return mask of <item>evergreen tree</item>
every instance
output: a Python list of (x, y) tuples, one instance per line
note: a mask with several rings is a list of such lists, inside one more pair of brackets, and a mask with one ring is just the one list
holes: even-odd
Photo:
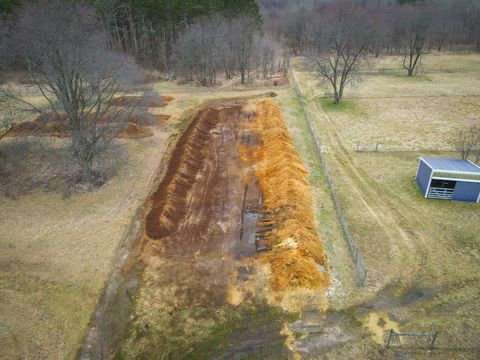
[(21, 0), (0, 0), (0, 14), (9, 14), (11, 13), (17, 8), (21, 5)]

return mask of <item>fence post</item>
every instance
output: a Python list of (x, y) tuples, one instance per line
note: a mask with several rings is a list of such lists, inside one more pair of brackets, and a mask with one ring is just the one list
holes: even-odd
[(378, 148), (379, 144), (377, 141), (376, 145), (375, 152), (378, 152)]
[(385, 346), (385, 350), (389, 350), (388, 349), (390, 345), (391, 340), (394, 334), (394, 330), (392, 329), (391, 328), (389, 334), (388, 339)]
[(435, 331), (434, 335), (433, 333), (432, 341), (430, 345), (430, 348), (433, 348), (438, 335), (438, 331)]

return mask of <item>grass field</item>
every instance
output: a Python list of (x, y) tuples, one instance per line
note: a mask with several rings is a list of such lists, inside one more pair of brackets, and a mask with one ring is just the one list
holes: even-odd
[(150, 179), (155, 171), (167, 143), (168, 133), (157, 132), (153, 137), (137, 141), (118, 141), (123, 145), (125, 158), (122, 162), (116, 176), (96, 191), (76, 194), (66, 198), (61, 193), (36, 191), (13, 198), (2, 197), (0, 204), (2, 233), (0, 241), (0, 345), (5, 359), (27, 358), (32, 359), (60, 359), (73, 358), (83, 339), (84, 333), (110, 273), (115, 251), (129, 228), (136, 210), (142, 203), (149, 186)]
[[(291, 324), (298, 354), (308, 358), (419, 358), (476, 359), (480, 335), (480, 213), (478, 205), (422, 199), (414, 178), (419, 156), (456, 156), (447, 150), (450, 131), (480, 116), (480, 55), (440, 55), (425, 57), (422, 74), (409, 79), (401, 70), (398, 58), (381, 58), (374, 60), (355, 85), (346, 92), (344, 105), (337, 107), (323, 97), (326, 90), (316, 77), (304, 70), (301, 58), (291, 62), (305, 94), (306, 109), (314, 116), (314, 131), (322, 141), (331, 173), (350, 228), (359, 246), (369, 271), (369, 277), (365, 288), (357, 288), (350, 252), (341, 232), (323, 170), (316, 157), (315, 150), (304, 116), (304, 106), (291, 87), (274, 88), (294, 143), (309, 172), (318, 230), (328, 256), (332, 277), (327, 314), (307, 313)], [(153, 91), (174, 97), (175, 101), (157, 112), (171, 115), (167, 128), (156, 131), (153, 137), (137, 140), (118, 140), (124, 155), (116, 175), (94, 192), (74, 193), (68, 197), (53, 191), (36, 191), (13, 198), (0, 197), (0, 340), (1, 358), (69, 359), (75, 357), (110, 274), (116, 250), (130, 227), (132, 219), (144, 202), (171, 135), (177, 132), (186, 110), (197, 107), (205, 100), (255, 95), (266, 92), (266, 88), (232, 88), (206, 89), (169, 82), (161, 82), (153, 84)], [(400, 331), (439, 331), (438, 348), (430, 355), (423, 349), (396, 349), (386, 354), (380, 353), (384, 333), (390, 326)], [(379, 152), (354, 152), (358, 143), (371, 145), (379, 143)]]
[[(427, 200), (422, 197), (414, 179), (419, 156), (457, 156), (447, 151), (447, 139), (451, 131), (474, 119), (479, 119), (480, 105), (480, 76), (479, 71), (480, 55), (443, 55), (425, 57), (424, 71), (419, 78), (408, 78), (400, 71), (395, 58), (378, 59), (370, 70), (362, 76), (356, 87), (347, 91), (344, 105), (336, 107), (322, 97), (325, 91), (312, 74), (305, 71), (300, 60), (295, 63), (294, 69), (306, 96), (307, 108), (314, 116), (314, 130), (323, 143), (336, 188), (349, 225), (358, 243), (369, 270), (369, 278), (366, 289), (362, 290), (366, 302), (371, 305), (366, 312), (359, 303), (356, 313), (383, 312), (398, 323), (402, 331), (440, 331), (438, 358), (475, 358), (476, 354), (472, 349), (480, 345), (479, 280), (480, 211), (477, 204), (472, 204)], [(358, 153), (353, 150), (358, 142), (395, 145), (399, 151)], [(350, 347), (335, 349), (335, 356), (355, 353), (366, 356), (368, 350), (355, 349)], [(426, 352), (419, 351), (414, 357), (428, 356)], [(418, 294), (408, 301), (412, 293)], [(447, 350), (459, 347), (458, 351)]]

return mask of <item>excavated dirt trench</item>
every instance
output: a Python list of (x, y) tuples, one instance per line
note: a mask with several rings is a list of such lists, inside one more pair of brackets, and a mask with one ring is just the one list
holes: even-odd
[(244, 113), (240, 104), (234, 103), (228, 106), (215, 108), (207, 108), (199, 112), (185, 131), (172, 154), (166, 175), (149, 200), (150, 208), (145, 219), (146, 246), (143, 255), (147, 263), (149, 255), (192, 260), (199, 257), (211, 255), (220, 259), (226, 256), (238, 259), (242, 255), (252, 255), (255, 251), (255, 243), (249, 240), (257, 228), (244, 219), (245, 208), (252, 200), (260, 206), (261, 200), (260, 192), (254, 181), (246, 187), (245, 176), (247, 170), (241, 160), (237, 146), (248, 139), (244, 126), (249, 122), (249, 114)]
[(315, 229), (311, 198), (305, 171), (292, 143), (278, 107), (272, 100), (257, 99), (232, 101), (204, 108), (195, 115), (174, 148), (164, 177), (147, 201), (141, 237), (133, 265), (142, 264), (141, 280), (135, 295), (127, 331), (123, 331), (123, 340), (116, 352), (120, 358), (207, 358), (215, 357), (284, 358), (292, 355), (291, 336), (284, 326), (288, 317), (278, 306), (290, 308), (282, 299), (294, 293), (296, 306), (302, 301), (298, 291), (302, 294), (309, 291), (309, 305), (313, 294), (320, 294), (322, 301), (329, 282), (327, 261)]

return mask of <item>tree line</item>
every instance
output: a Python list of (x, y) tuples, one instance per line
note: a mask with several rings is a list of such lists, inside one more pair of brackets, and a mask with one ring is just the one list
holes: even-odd
[(112, 107), (112, 99), (125, 91), (125, 87), (136, 80), (139, 75), (138, 67), (130, 56), (115, 51), (109, 48), (106, 36), (94, 9), (86, 3), (55, 0), (51, 1), (41, 0), (24, 6), (17, 12), (14, 27), (4, 21), (0, 24), (8, 35), (0, 38), (1, 62), (4, 68), (12, 62), (26, 70), (32, 84), (43, 98), (43, 106), (24, 97), (18, 89), (4, 86), (0, 88), (0, 120), (5, 131), (4, 135), (11, 130), (19, 113), (28, 112), (36, 113), (45, 122), (54, 123), (66, 116), (72, 151), (83, 170), (83, 177), (87, 182), (93, 178), (93, 160), (119, 133), (133, 111), (133, 107)]
[(258, 6), (255, 0), (164, 0), (160, 1), (144, 0), (95, 0), (94, 4), (99, 14), (111, 47), (131, 54), (144, 63), (154, 65), (164, 71), (172, 71), (175, 58), (175, 44), (186, 28), (203, 18), (211, 18), (217, 16), (223, 16), (230, 19), (240, 16), (247, 16), (255, 22), (256, 26), (260, 27), (262, 22)]
[(274, 72), (274, 45), (261, 35), (262, 24), (258, 6), (254, 0), (161, 0), (103, 0), (83, 1), (40, 0), (36, 1), (9, 1), (1, 4), (0, 29), (0, 82), (2, 73), (12, 68), (24, 70), (45, 101), (43, 106), (24, 98), (17, 89), (0, 86), (0, 140), (11, 131), (20, 113), (31, 112), (37, 113), (45, 124), (63, 119), (67, 120), (72, 152), (83, 170), (83, 179), (88, 182), (94, 178), (94, 160), (124, 128), (135, 109), (135, 104), (119, 107), (114, 105), (113, 98), (124, 96), (130, 85), (140, 79), (142, 74), (136, 62), (151, 64), (165, 71), (177, 73), (188, 81), (196, 80), (203, 86), (215, 85), (219, 73), (230, 79), (238, 74), (242, 83), (249, 82), (252, 71), (258, 69), (265, 78)]
[[(175, 58), (175, 44), (186, 28), (203, 18), (209, 18), (221, 16), (231, 19), (241, 16), (247, 16), (254, 22), (256, 27), (260, 29), (262, 25), (262, 20), (256, 0), (88, 0), (89, 5), (94, 8), (100, 20), (107, 38), (108, 45), (113, 49), (127, 53), (133, 56), (142, 63), (154, 66), (164, 71), (172, 71)], [(7, 15), (13, 13), (22, 6), (27, 6), (32, 1), (24, 0), (5, 0), (0, 3), (0, 14)]]
[(427, 0), (423, 1), (349, 0), (328, 1), (324, 0), (308, 0), (296, 2), (290, 2), (282, 0), (260, 0), (266, 23), (266, 28), (288, 47), (293, 55), (303, 55), (309, 59), (312, 66), (332, 88), (335, 103), (341, 103), (345, 86), (353, 81), (369, 56), (378, 56), (382, 54), (394, 54), (402, 57), (402, 66), (408, 76), (417, 74), (421, 66), (423, 55), (428, 52), (453, 51), (480, 51), (480, 0)]
[(253, 19), (247, 16), (243, 16), (235, 19), (220, 17), (196, 23), (188, 28), (179, 38), (176, 49), (175, 66), (179, 74), (187, 81), (191, 81), (196, 77), (202, 86), (212, 86), (216, 84), (217, 74), (222, 73), (226, 79), (231, 79), (238, 74), (242, 84), (249, 83), (253, 70), (258, 70), (258, 74), (264, 78), (271, 77), (277, 70), (275, 60), (276, 51), (274, 42), (261, 35)]

